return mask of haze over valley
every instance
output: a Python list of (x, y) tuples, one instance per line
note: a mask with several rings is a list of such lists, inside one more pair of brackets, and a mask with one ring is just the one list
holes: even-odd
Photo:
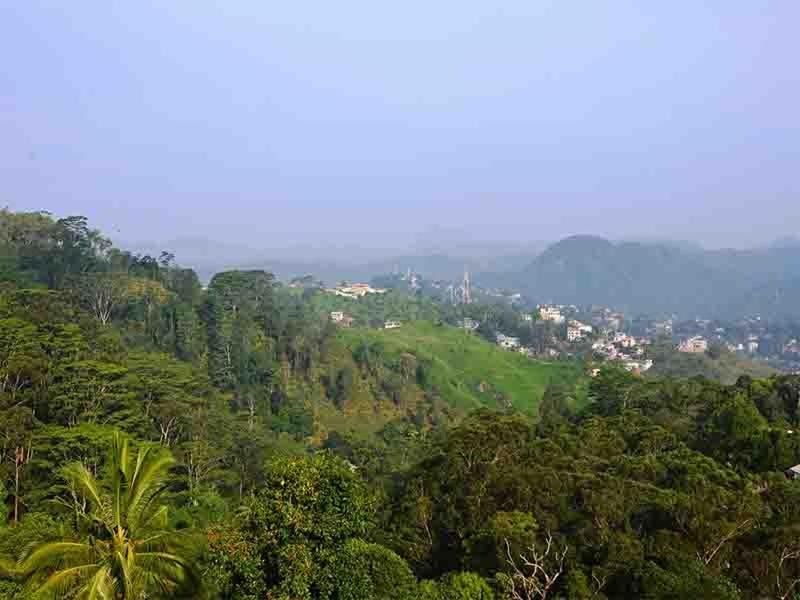
[(401, 2), (49, 2), (6, 2), (0, 24), (0, 371), (0, 600), (799, 600), (800, 594), (800, 35), (799, 2), (560, 2), (548, 0)]

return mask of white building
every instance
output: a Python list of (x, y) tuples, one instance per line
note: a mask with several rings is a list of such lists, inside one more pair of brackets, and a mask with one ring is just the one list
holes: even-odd
[(497, 334), (496, 339), (498, 345), (503, 348), (508, 350), (520, 348), (520, 341), (518, 337), (507, 336), (503, 334)]
[(472, 318), (466, 317), (461, 322), (461, 327), (468, 331), (473, 331), (479, 328), (480, 323)]
[(343, 311), (332, 311), (330, 314), (330, 319), (335, 323), (339, 323), (343, 321), (345, 316)]
[(550, 306), (542, 305), (538, 307), (539, 311), (540, 318), (545, 321), (549, 321), (557, 323), (562, 323), (565, 319), (561, 312), (560, 307), (556, 306)]
[(398, 321), (394, 320), (387, 320), (384, 325), (384, 329), (388, 329), (386, 330), (400, 328), (402, 325), (402, 323)]
[(586, 324), (576, 320), (572, 320), (569, 325), (578, 329), (583, 333), (590, 334), (594, 331), (592, 325)]
[(578, 328), (571, 326), (569, 326), (567, 330), (567, 338), (568, 342), (573, 343), (582, 340), (584, 336), (583, 332)]
[(361, 298), (369, 294), (381, 294), (386, 292), (388, 290), (377, 288), (372, 288), (369, 284), (361, 283), (352, 283), (354, 284), (341, 285), (334, 288), (325, 290), (336, 295), (353, 299)]
[(706, 339), (701, 336), (696, 336), (683, 341), (679, 344), (678, 349), (680, 352), (691, 353), (703, 353), (707, 351), (708, 347), (708, 343)]
[(571, 320), (567, 330), (567, 340), (570, 342), (574, 342), (582, 340), (586, 335), (590, 335), (593, 331), (593, 327), (576, 320)]

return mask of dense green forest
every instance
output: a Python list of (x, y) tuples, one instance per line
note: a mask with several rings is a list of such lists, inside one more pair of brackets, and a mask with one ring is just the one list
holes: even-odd
[[(356, 301), (280, 286), (269, 273), (257, 270), (218, 273), (204, 290), (194, 271), (178, 267), (171, 253), (139, 257), (116, 248), (84, 218), (4, 211), (0, 213), (0, 490), (7, 509), (0, 529), (0, 598), (379, 600), (526, 600), (552, 598), (794, 598), (800, 590), (800, 485), (782, 473), (800, 460), (800, 377), (741, 378), (728, 385), (699, 378), (643, 378), (609, 367), (590, 379), (579, 362), (533, 362), (449, 325), (460, 315), (427, 301), (394, 294)], [(331, 310), (348, 310), (356, 319), (355, 328), (339, 330), (327, 317)], [(375, 329), (385, 318), (405, 321), (400, 330)]]

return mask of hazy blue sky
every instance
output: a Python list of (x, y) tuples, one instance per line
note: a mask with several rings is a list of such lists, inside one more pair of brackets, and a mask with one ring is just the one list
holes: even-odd
[(800, 231), (800, 3), (794, 0), (543, 2), (534, 1), (268, 2), (261, 0), (26, 1), (5, 3), (0, 21), (0, 205), (85, 214), (116, 237), (131, 240), (198, 236), (270, 246), (360, 231), (369, 245), (399, 244), (434, 225), (466, 230), (485, 238), (511, 237), (541, 241), (573, 233), (693, 238), (712, 244), (749, 244)]

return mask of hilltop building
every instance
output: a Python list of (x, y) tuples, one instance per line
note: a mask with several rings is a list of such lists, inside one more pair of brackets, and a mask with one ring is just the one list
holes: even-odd
[(353, 318), (345, 313), (341, 311), (332, 311), (330, 314), (330, 318), (332, 322), (342, 327), (350, 327), (353, 322)]
[(344, 284), (331, 289), (325, 290), (336, 295), (353, 299), (358, 299), (370, 294), (381, 294), (386, 292), (386, 289), (374, 288), (368, 284), (362, 283), (355, 283), (351, 284)]
[(706, 339), (701, 336), (696, 336), (681, 342), (678, 347), (678, 351), (686, 353), (705, 353), (708, 349), (708, 343)]
[(538, 307), (540, 318), (545, 321), (549, 321), (557, 323), (563, 323), (566, 318), (562, 315), (560, 307), (554, 306), (541, 305)]
[(571, 320), (567, 330), (567, 340), (572, 343), (582, 340), (588, 335), (592, 334), (593, 330), (592, 326), (580, 322), (576, 320)]

